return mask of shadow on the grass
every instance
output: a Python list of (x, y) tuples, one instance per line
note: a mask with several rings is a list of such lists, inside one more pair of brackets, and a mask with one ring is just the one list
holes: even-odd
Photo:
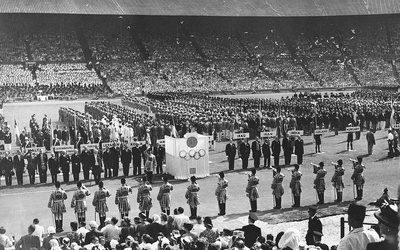
[[(255, 214), (259, 217), (259, 220), (273, 224), (284, 222), (289, 222), (307, 220), (308, 218), (308, 207), (312, 204), (296, 208), (289, 207), (280, 209), (270, 209), (261, 211), (257, 211)], [(343, 201), (339, 203), (333, 202), (326, 203), (318, 206), (318, 215), (320, 218), (327, 217), (335, 215), (346, 214), (346, 209), (350, 204), (356, 202), (353, 200), (349, 200), (347, 201)], [(244, 213), (229, 214), (224, 217), (228, 220), (234, 220), (243, 217), (248, 216), (249, 212), (242, 212)], [(212, 216), (213, 220), (214, 219), (220, 216)]]
[(343, 150), (335, 153), (336, 154), (343, 154), (350, 151), (346, 150)]

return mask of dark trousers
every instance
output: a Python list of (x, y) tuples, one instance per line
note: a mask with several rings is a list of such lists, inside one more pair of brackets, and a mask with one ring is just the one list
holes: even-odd
[(191, 213), (190, 219), (195, 219), (197, 216), (197, 207), (190, 207)]
[(257, 200), (256, 199), (254, 200), (250, 200), (251, 210), (252, 212), (256, 212), (257, 210)]
[(297, 164), (301, 165), (303, 161), (303, 154), (298, 154), (297, 157)]
[(124, 176), (128, 176), (129, 174), (129, 167), (130, 163), (125, 163), (121, 164), (123, 165), (123, 172)]
[(79, 172), (77, 173), (73, 173), (74, 182), (75, 181), (79, 181)]
[(51, 175), (52, 183), (55, 183), (57, 180), (57, 172), (51, 172)]
[(294, 202), (293, 207), (300, 207), (300, 202), (301, 196), (297, 196), (293, 195)]
[(69, 181), (69, 172), (63, 172), (63, 181), (64, 183), (68, 183)]
[(113, 177), (117, 177), (118, 175), (118, 170), (119, 170), (118, 166), (116, 167), (114, 167), (113, 170)]
[(146, 173), (147, 177), (147, 180), (151, 183), (153, 183), (153, 171), (147, 171)]
[(281, 197), (279, 198), (275, 196), (274, 197), (275, 201), (275, 205), (274, 209), (280, 209), (281, 208), (281, 204), (282, 198)]
[(29, 177), (30, 183), (30, 184), (34, 184), (35, 182), (35, 170), (28, 170)]
[(16, 173), (17, 181), (18, 185), (23, 185), (23, 171), (16, 171)]
[(141, 175), (141, 165), (134, 165), (133, 168), (133, 172), (134, 176), (139, 175)]
[(157, 161), (156, 173), (159, 174), (163, 174), (162, 165), (162, 159), (161, 161)]
[(243, 157), (242, 155), (242, 169), (247, 169), (248, 167), (248, 157)]
[(45, 170), (39, 169), (39, 175), (40, 183), (46, 183), (47, 181), (47, 171)]
[(12, 175), (10, 173), (6, 173), (5, 176), (5, 182), (7, 186), (11, 186), (12, 184)]
[(279, 155), (275, 155), (277, 156), (274, 156), (274, 166), (279, 166)]
[(90, 176), (89, 175), (89, 168), (83, 168), (84, 180), (89, 180)]
[(228, 156), (229, 168), (229, 170), (233, 170), (234, 168), (234, 163), (235, 157), (233, 156)]
[(319, 202), (316, 204), (324, 204), (324, 192), (322, 191), (323, 192), (318, 192), (318, 196)]
[[(270, 155), (266, 155), (268, 156), (264, 156), (264, 166), (269, 167), (270, 167), (271, 163)], [(267, 164), (268, 161), (268, 166)]]
[(254, 166), (255, 168), (259, 168), (260, 164), (260, 157), (254, 157)]
[(219, 207), (219, 212), (220, 210), (219, 215), (225, 215), (226, 213), (226, 203), (218, 203)]
[(284, 155), (285, 161), (285, 165), (290, 165), (291, 161), (291, 152), (289, 151), (287, 152), (285, 152)]
[(107, 166), (104, 171), (104, 178), (111, 177), (112, 176), (112, 172), (110, 167), (108, 166)]
[(99, 170), (95, 171), (92, 171), (93, 176), (95, 181), (95, 184), (99, 184), (101, 176), (100, 177), (101, 173), (100, 166), (97, 166), (93, 167)]

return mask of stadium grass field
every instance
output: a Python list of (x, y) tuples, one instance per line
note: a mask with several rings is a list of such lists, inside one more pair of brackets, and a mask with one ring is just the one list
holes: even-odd
[[(361, 135), (361, 139), (354, 142), (354, 151), (346, 151), (346, 133), (341, 133), (337, 136), (332, 132), (322, 138), (322, 154), (315, 154), (312, 136), (304, 136), (305, 149), (304, 162), (300, 169), (303, 173), (302, 184), (303, 190), (301, 202), (302, 208), (298, 209), (291, 209), (292, 201), (289, 187), (290, 177), (290, 172), (283, 170), (286, 177), (283, 184), (285, 191), (282, 202), (282, 210), (273, 210), (273, 200), (271, 187), (272, 179), (272, 171), (268, 169), (261, 169), (257, 174), (260, 178), (258, 207), (259, 225), (263, 227), (263, 232), (276, 234), (294, 224), (305, 236), (307, 213), (307, 206), (316, 203), (316, 195), (313, 186), (314, 176), (310, 162), (317, 163), (324, 160), (328, 173), (326, 179), (325, 205), (320, 206), (318, 214), (323, 217), (344, 213), (344, 209), (349, 203), (354, 201), (352, 184), (350, 177), (353, 169), (349, 159), (364, 155), (364, 162), (366, 166), (364, 173), (366, 180), (363, 203), (368, 203), (378, 198), (386, 186), (389, 190), (389, 195), (395, 196), (399, 180), (400, 167), (398, 158), (387, 159), (387, 131), (380, 130), (375, 134), (376, 142), (373, 155), (367, 156), (367, 145), (364, 131)], [(247, 223), (247, 217), (250, 206), (244, 191), (247, 183), (247, 171), (241, 170), (241, 159), (235, 159), (235, 170), (227, 172), (228, 165), (224, 150), (227, 142), (218, 142), (215, 151), (210, 151), (210, 177), (199, 180), (200, 190), (200, 204), (198, 209), (200, 216), (213, 216), (215, 226), (220, 229), (224, 227), (237, 228)], [(34, 218), (39, 218), (42, 225), (46, 227), (52, 224), (52, 216), (47, 206), (49, 195), (54, 188), (51, 183), (30, 185), (16, 186), (16, 180), (14, 176), (12, 188), (6, 188), (3, 180), (0, 185), (0, 224), (7, 229), (7, 234), (19, 237), (27, 232), (27, 228)], [(24, 126), (28, 127), (30, 116), (35, 113), (40, 124), (44, 114), (52, 118), (53, 122), (57, 124), (59, 107), (66, 106), (83, 111), (84, 100), (64, 102), (46, 102), (8, 103), (4, 105), (4, 115), (11, 125), (16, 118), (20, 131)], [(214, 194), (217, 178), (213, 175), (221, 171), (227, 171), (226, 178), (229, 179), (227, 211), (227, 216), (217, 218), (218, 208)], [(330, 163), (342, 158), (346, 170), (344, 178), (345, 186), (343, 202), (339, 204), (333, 203), (334, 195), (330, 180), (334, 172), (334, 167)], [(324, 240), (328, 245), (337, 243), (339, 239), (339, 217), (328, 217), (322, 220), (324, 227)], [(180, 206), (185, 208), (185, 214), (189, 211), (184, 196), (188, 182), (184, 181), (173, 181), (174, 189), (172, 193), (172, 208)], [(119, 184), (120, 177), (111, 179), (105, 181), (105, 185), (113, 194), (108, 201), (110, 211), (107, 216), (114, 216), (119, 217), (117, 207), (114, 203), (115, 191)], [(62, 184), (69, 197), (66, 202), (67, 210), (64, 221), (64, 229), (69, 230), (69, 222), (76, 218), (70, 206), (72, 192), (76, 189), (76, 183)], [(153, 208), (150, 214), (161, 212), (158, 202), (155, 198), (161, 182), (157, 180), (153, 186)], [(130, 217), (136, 216), (139, 210), (136, 201), (136, 189), (130, 197), (131, 210)], [(94, 208), (91, 204), (93, 196), (87, 198), (88, 208), (86, 221), (95, 220)], [(126, 182), (133, 187), (137, 187), (139, 183), (137, 178), (129, 177)], [(83, 182), (93, 194), (97, 188), (93, 182)], [(262, 96), (278, 98), (282, 94), (266, 95)], [(250, 156), (249, 168), (253, 167), (253, 161)], [(120, 103), (119, 99), (113, 99), (112, 103)], [(292, 163), (296, 162), (296, 157), (292, 155)], [(23, 181), (27, 184), (27, 175)], [(281, 156), (281, 165), (284, 157)], [(373, 216), (369, 219), (374, 222)], [(369, 210), (375, 209), (369, 206)]]

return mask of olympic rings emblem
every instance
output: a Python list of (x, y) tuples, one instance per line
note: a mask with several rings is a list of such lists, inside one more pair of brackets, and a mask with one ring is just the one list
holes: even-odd
[(194, 151), (196, 150), (192, 149), (188, 152), (184, 151), (186, 150), (181, 150), (179, 153), (179, 157), (188, 161), (193, 158), (196, 160), (199, 160), (200, 158), (205, 156), (206, 152), (204, 149), (200, 149), (199, 151)]

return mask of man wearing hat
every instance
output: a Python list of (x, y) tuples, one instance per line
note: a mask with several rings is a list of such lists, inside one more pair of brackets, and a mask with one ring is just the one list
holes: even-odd
[(258, 218), (254, 213), (250, 213), (248, 219), (248, 225), (244, 226), (240, 229), (236, 229), (239, 230), (244, 231), (245, 242), (245, 246), (246, 246), (249, 248), (251, 248), (256, 241), (259, 236), (261, 236), (261, 229), (253, 224), (258, 220)]
[(307, 245), (314, 245), (315, 243), (314, 239), (313, 235), (314, 236), (313, 231), (322, 232), (322, 224), (318, 217), (316, 215), (317, 209), (318, 208), (314, 206), (310, 206), (308, 209), (309, 218), (308, 223), (308, 228), (306, 236), (306, 241)]
[(366, 211), (366, 207), (362, 205), (355, 203), (350, 204), (347, 212), (348, 214), (348, 222), (349, 226), (353, 228), (348, 235), (341, 239), (337, 249), (340, 250), (365, 250), (368, 244), (372, 242), (376, 242), (380, 241), (380, 238), (376, 231), (372, 229), (367, 230), (363, 228), (363, 224), (365, 217)]
[(380, 242), (370, 243), (367, 246), (367, 250), (378, 250), (382, 249), (389, 250), (397, 250), (398, 242), (398, 238), (397, 240), (398, 234), (399, 221), (398, 214), (398, 207), (396, 204), (392, 205), (386, 203), (381, 206), (380, 210), (374, 213), (374, 216), (377, 218), (381, 236), (383, 236), (384, 240)]
[(375, 139), (373, 129), (371, 128), (369, 132), (366, 135), (367, 144), (368, 148), (368, 155), (371, 155), (373, 150), (373, 146), (375, 145)]
[(315, 243), (314, 246), (318, 247), (322, 250), (329, 250), (329, 247), (325, 244), (321, 242), (322, 236), (323, 236), (322, 232), (317, 231), (313, 231), (313, 238)]

